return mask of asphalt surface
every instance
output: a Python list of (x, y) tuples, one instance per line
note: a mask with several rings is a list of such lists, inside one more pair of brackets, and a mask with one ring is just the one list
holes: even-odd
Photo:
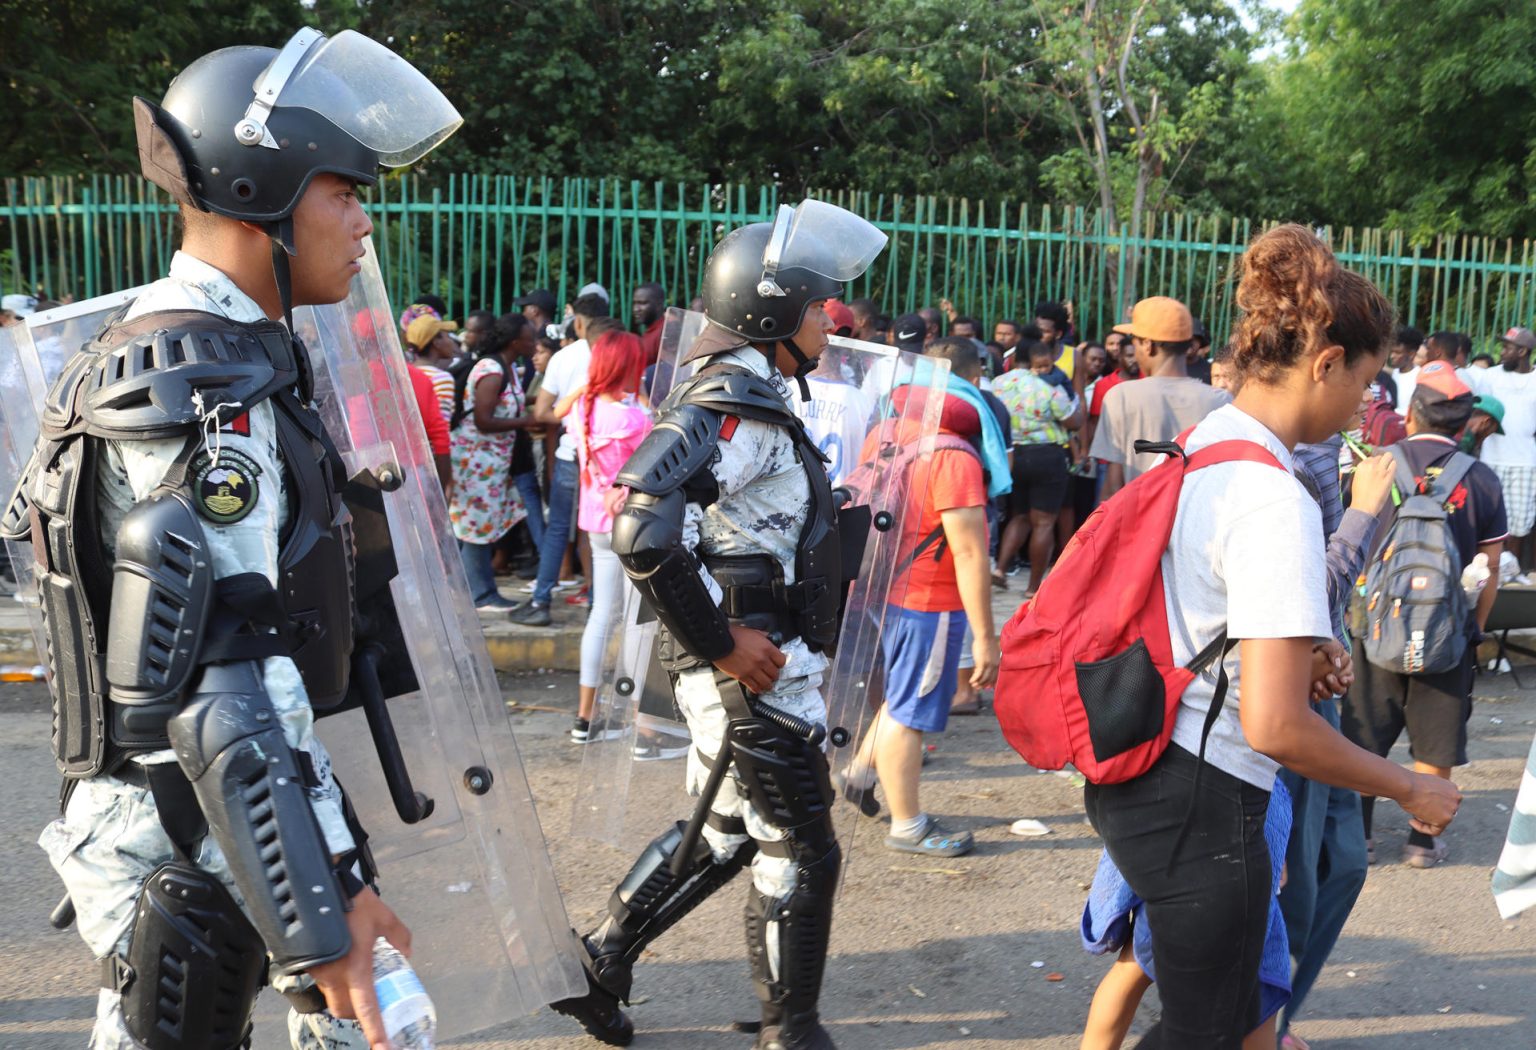
[[(883, 822), (839, 816), (854, 831), (823, 995), (823, 1015), (842, 1050), (1075, 1049), (1091, 995), (1108, 962), (1082, 952), (1076, 928), (1100, 847), (1082, 818), (1081, 793), (1067, 778), (1032, 771), (1007, 750), (990, 714), (953, 720), (924, 776), (924, 808), (977, 835), (974, 855), (935, 861), (885, 851)], [(1510, 677), (1481, 678), (1471, 728), (1473, 764), (1459, 773), (1467, 802), (1450, 834), (1451, 860), (1428, 872), (1398, 863), (1407, 820), (1393, 804), (1378, 806), (1378, 864), (1297, 1029), (1316, 1047), (1343, 1050), (1519, 1050), (1536, 1046), (1536, 916), (1506, 923), (1498, 918), (1488, 890), (1523, 761), (1536, 725), (1536, 690), (1517, 691)], [(45, 920), (61, 889), (34, 840), (55, 810), (57, 783), (47, 752), (49, 718), (42, 686), (0, 686), (0, 778), (8, 804), (0, 818), (6, 850), (0, 864), (0, 1049), (43, 1050), (85, 1046), (95, 995), (95, 969), (76, 933), (54, 931)], [(505, 681), (520, 745), (574, 926), (587, 929), (602, 915), (609, 890), (650, 836), (687, 812), (678, 761), (637, 766), (624, 850), (570, 836), (571, 797), (582, 754), (565, 736), (576, 694), (573, 675), (522, 675)], [(744, 960), (741, 912), (747, 886), (742, 877), (655, 943), (636, 969), (636, 1048), (750, 1048), (752, 1037), (731, 1031), (731, 1022), (757, 1012)], [(566, 1019), (545, 1011), (453, 1047), (559, 1050), (597, 1047)], [(1023, 839), (1008, 833), (1012, 820), (1035, 817), (1052, 829), (1045, 838)], [(1141, 1007), (1136, 1032), (1156, 1018), (1155, 990)], [(283, 1045), (278, 1026), (266, 1025), (257, 1049)], [(409, 914), (411, 889), (396, 888), (396, 907)]]

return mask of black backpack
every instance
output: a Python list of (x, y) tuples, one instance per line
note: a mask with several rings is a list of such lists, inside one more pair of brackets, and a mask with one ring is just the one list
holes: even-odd
[[(465, 395), (470, 374), (476, 365), (490, 355), (481, 356), (463, 355), (450, 363), (446, 369), (453, 378), (454, 384), (454, 399), (449, 425), (450, 430), (456, 429), (470, 413), (464, 406)], [(501, 369), (501, 383), (497, 396), (498, 400), (505, 391), (510, 382), (510, 369), (503, 363)]]

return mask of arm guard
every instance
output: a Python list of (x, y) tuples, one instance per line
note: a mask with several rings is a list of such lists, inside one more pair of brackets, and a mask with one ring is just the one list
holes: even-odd
[(706, 506), (718, 497), (718, 488), (709, 466), (719, 438), (720, 418), (716, 412), (685, 403), (669, 410), (621, 470), (615, 484), (630, 486), (631, 493), (613, 525), (612, 546), (626, 572), (676, 641), (692, 656), (711, 663), (729, 654), (734, 647), (728, 621), (699, 574), (697, 558), (684, 542), (684, 523), (687, 503), (695, 502)]
[(682, 529), (687, 497), (680, 489), (663, 496), (632, 492), (614, 523), (612, 538), (614, 551), (632, 581), (676, 641), (693, 657), (713, 663), (729, 654), (734, 646), (726, 616), (716, 603), (699, 574), (694, 554), (684, 546)]
[(281, 973), (292, 974), (344, 956), (351, 947), (344, 899), (332, 868), (330, 856), (305, 792), (303, 777), (262, 681), (259, 665), (253, 661), (208, 666), (185, 707), (169, 722), (169, 736), (181, 768), (191, 782), (213, 838), (224, 853), (249, 915)]

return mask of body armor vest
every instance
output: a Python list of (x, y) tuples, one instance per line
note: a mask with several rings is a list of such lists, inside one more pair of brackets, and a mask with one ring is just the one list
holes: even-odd
[[(113, 771), (132, 755), (167, 748), (166, 722), (180, 708), (181, 696), (165, 696), (146, 704), (114, 699), (108, 682), (107, 639), (114, 578), (111, 557), (101, 533), (95, 492), (104, 441), (186, 438), (186, 444), (157, 491), (185, 486), (188, 462), (203, 446), (205, 433), (266, 399), (273, 405), (287, 515), (280, 539), (277, 594), (241, 603), (240, 611), (264, 607), (273, 613), (244, 618), (258, 630), (278, 629), (276, 649), (292, 655), (317, 715), (339, 708), (346, 697), (356, 609), (351, 516), (342, 498), (346, 470), (313, 405), (310, 368), (304, 347), (276, 322), (243, 324), (201, 311), (165, 311), (122, 322), (120, 313), (67, 366), (48, 394), (37, 445), (0, 526), (7, 539), (31, 539), (47, 640), (57, 765), (66, 778), (85, 778)], [(185, 630), (173, 601), (151, 611), (143, 670), (151, 679)], [(152, 641), (157, 629), (163, 634), (161, 649)]]

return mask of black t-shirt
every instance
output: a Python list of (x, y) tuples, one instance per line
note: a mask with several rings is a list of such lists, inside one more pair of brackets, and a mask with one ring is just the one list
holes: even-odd
[(1011, 444), (1011, 417), (1007, 406), (990, 391), (980, 390), (982, 397), (998, 421), (1005, 441), (1005, 447)]
[[(1505, 539), (1508, 534), (1508, 524), (1501, 483), (1490, 467), (1477, 461), (1450, 495), (1448, 523), (1463, 565), (1471, 563), (1481, 545)], [(1457, 447), (1450, 439), (1422, 433), (1392, 446), (1392, 455), (1405, 457), (1417, 479), (1436, 478)]]
[(1187, 373), (1190, 378), (1194, 378), (1207, 385), (1211, 385), (1211, 363), (1208, 358), (1203, 357), (1191, 362), (1186, 362)]

